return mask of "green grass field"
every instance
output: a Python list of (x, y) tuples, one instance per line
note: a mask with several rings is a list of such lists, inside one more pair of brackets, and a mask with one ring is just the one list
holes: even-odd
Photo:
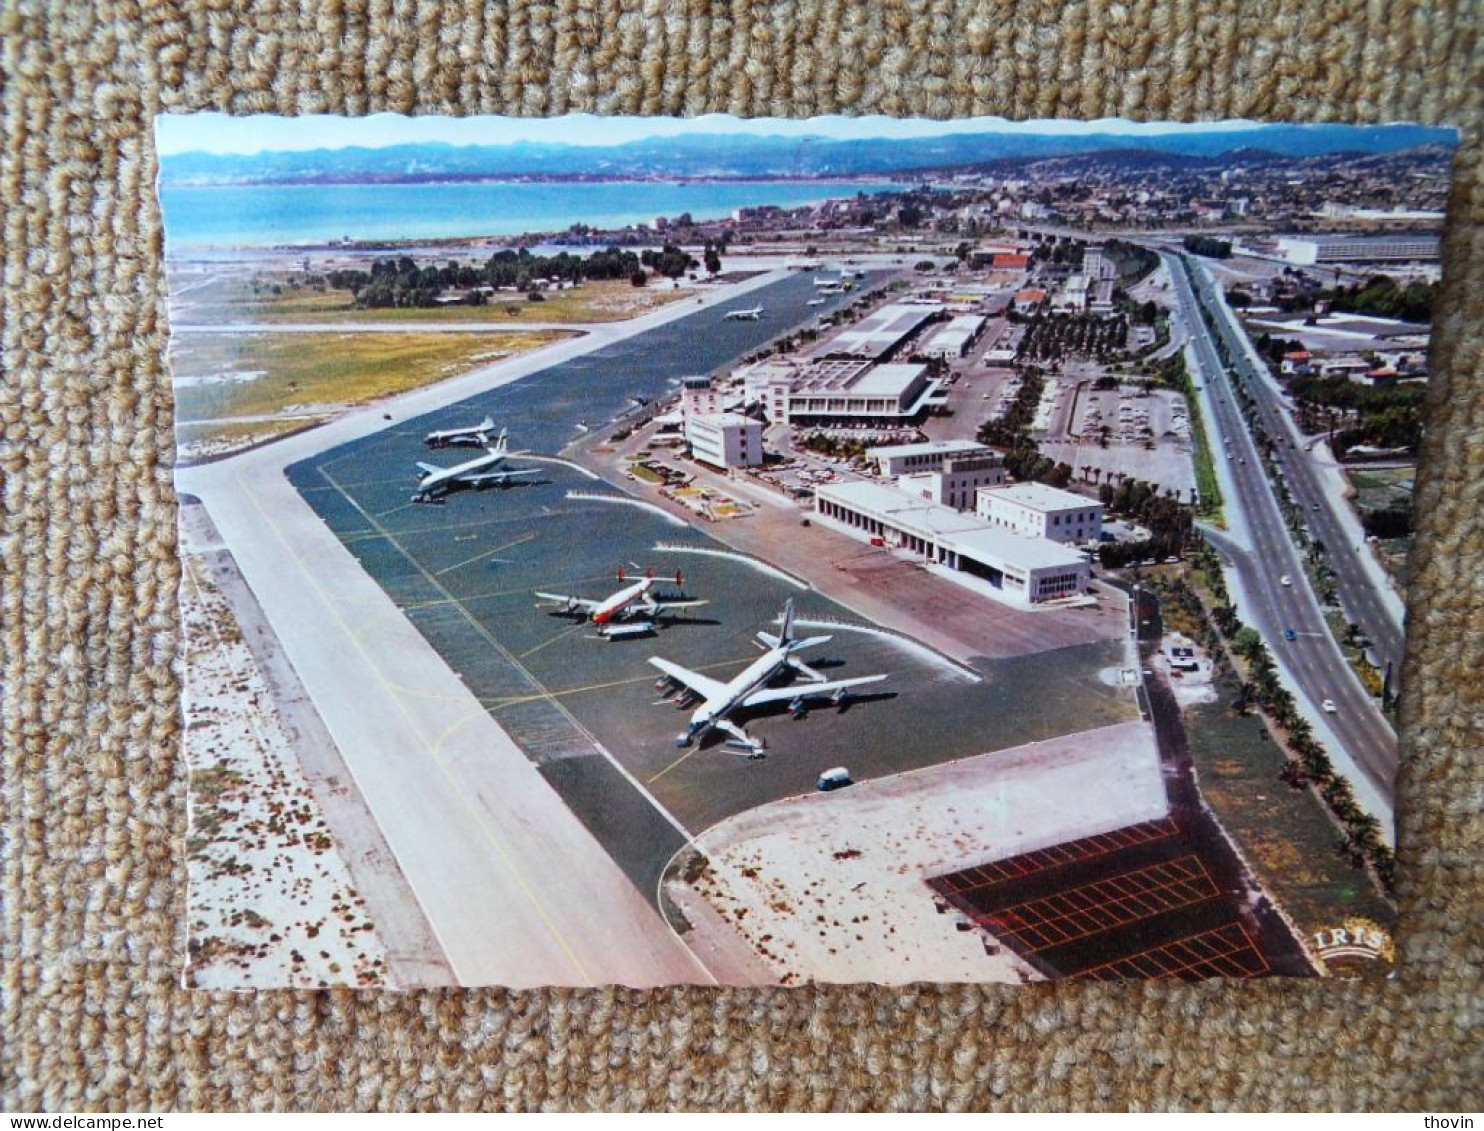
[(183, 323), (281, 322), (286, 323), (344, 322), (363, 323), (433, 322), (613, 322), (635, 317), (691, 295), (690, 291), (674, 289), (667, 280), (637, 289), (625, 280), (589, 281), (570, 291), (551, 292), (541, 301), (532, 301), (520, 294), (501, 294), (484, 306), (451, 305), (438, 307), (355, 309), (350, 291), (292, 286), (287, 274), (260, 274), (249, 277), (222, 276), (205, 286), (184, 288), (172, 300), (172, 318)]
[(179, 336), (171, 342), (170, 359), (175, 384), (178, 433), (183, 455), (218, 454), (250, 446), (334, 416), (342, 410), (455, 376), (478, 366), (548, 345), (569, 335), (552, 331), (518, 331), (493, 334), (422, 333), (390, 334), (223, 334)]

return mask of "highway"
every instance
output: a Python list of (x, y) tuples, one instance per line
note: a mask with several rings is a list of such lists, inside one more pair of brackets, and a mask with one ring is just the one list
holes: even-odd
[[(1226, 532), (1207, 530), (1211, 542), (1231, 561), (1239, 583), (1233, 595), (1243, 619), (1260, 632), (1319, 738), (1330, 751), (1337, 768), (1351, 779), (1358, 803), (1378, 817), (1390, 838), (1398, 748), (1394, 732), (1342, 654), (1328, 628), (1319, 603), (1303, 571), (1299, 553), (1287, 529), (1274, 492), (1198, 306), (1185, 266), (1178, 256), (1162, 253), (1174, 285), (1176, 312), (1190, 338), (1198, 383), (1204, 384), (1202, 410), (1211, 425), (1212, 442), (1230, 527)], [(1325, 699), (1334, 701), (1336, 713), (1325, 713), (1320, 706)], [(1296, 637), (1284, 638), (1290, 628)]]
[(1325, 490), (1318, 471), (1303, 448), (1305, 440), (1281, 402), (1280, 395), (1261, 362), (1254, 358), (1241, 328), (1237, 326), (1218, 289), (1196, 269), (1201, 296), (1213, 314), (1228, 351), (1256, 405), (1262, 425), (1281, 451), (1283, 475), (1292, 496), (1305, 515), (1311, 534), (1323, 542), (1341, 602), (1351, 620), (1358, 624), (1369, 640), (1372, 660), (1384, 671), (1389, 664), (1393, 674), (1393, 688), (1401, 673), (1404, 642), (1400, 601), (1387, 591), (1387, 582), (1366, 545), (1358, 522), (1340, 510), (1349, 506)]

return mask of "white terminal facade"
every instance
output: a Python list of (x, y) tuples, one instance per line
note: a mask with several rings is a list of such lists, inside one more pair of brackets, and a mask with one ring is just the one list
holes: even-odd
[(703, 413), (685, 416), (685, 437), (694, 458), (715, 467), (726, 469), (760, 466), (764, 463), (762, 437), (763, 425), (758, 421), (736, 413)]
[(1020, 602), (1035, 603), (1075, 596), (1085, 591), (1091, 577), (1087, 556), (1060, 543), (995, 528), (976, 515), (912, 495), (896, 487), (870, 482), (827, 484), (816, 489), (815, 510), (823, 523), (862, 541), (907, 550), (940, 567), (974, 577)]
[(1038, 483), (1031, 482), (983, 489), (978, 492), (975, 509), (978, 516), (995, 529), (1066, 544), (1097, 543), (1102, 537), (1103, 506), (1079, 495)]
[(1386, 236), (1319, 235), (1313, 236), (1279, 236), (1276, 242), (1279, 256), (1294, 264), (1303, 265), (1342, 262), (1411, 262), (1436, 261), (1441, 253), (1439, 236), (1426, 234), (1413, 236), (1399, 234)]
[(945, 440), (906, 444), (879, 446), (866, 449), (866, 457), (876, 463), (880, 474), (889, 477), (939, 470), (948, 459), (994, 455), (994, 450), (973, 440)]

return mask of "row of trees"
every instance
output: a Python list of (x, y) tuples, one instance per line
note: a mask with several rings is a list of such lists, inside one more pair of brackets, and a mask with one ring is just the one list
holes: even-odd
[(1232, 245), (1229, 241), (1222, 240), (1207, 236), (1187, 235), (1182, 241), (1185, 248), (1192, 253), (1210, 258), (1227, 258), (1231, 255)]
[(1280, 776), (1296, 789), (1312, 785), (1344, 830), (1337, 848), (1359, 867), (1369, 862), (1385, 889), (1392, 890), (1396, 860), (1382, 838), (1380, 822), (1360, 807), (1348, 782), (1336, 770), (1306, 719), (1301, 716), (1293, 696), (1282, 683), (1269, 649), (1255, 630), (1241, 622), (1231, 604), (1216, 552), (1202, 539), (1192, 549), (1190, 557), (1217, 603), (1211, 610), (1211, 618), (1233, 652), (1244, 660), (1248, 677), (1241, 683), (1235, 708), (1245, 712), (1255, 702), (1282, 731), (1297, 760), (1286, 765)]
[(1100, 361), (1106, 361), (1126, 347), (1128, 338), (1128, 319), (1122, 316), (1107, 317), (1086, 313), (1043, 313), (1037, 312), (1026, 323), (1026, 330), (1017, 348), (1017, 358), (1056, 363), (1066, 357), (1092, 357)]
[(582, 257), (564, 251), (552, 256), (535, 255), (525, 249), (499, 251), (483, 264), (456, 262), (418, 264), (409, 256), (374, 260), (369, 271), (348, 268), (329, 272), (325, 279), (329, 286), (351, 292), (358, 307), (401, 307), (434, 305), (439, 295), (451, 290), (470, 290), (470, 301), (478, 303), (484, 298), (474, 289), (482, 287), (526, 291), (549, 279), (574, 284), (586, 279), (627, 279), (641, 268), (640, 257), (630, 251), (610, 248)]
[[(535, 255), (526, 249), (497, 251), (483, 264), (451, 262), (419, 264), (408, 256), (375, 260), (369, 270), (341, 269), (326, 274), (325, 281), (332, 288), (350, 291), (357, 307), (425, 307), (435, 305), (440, 295), (453, 291), (468, 291), (467, 301), (478, 306), (486, 301), (485, 288), (531, 292), (550, 281), (575, 285), (585, 280), (627, 279), (640, 285), (648, 279), (645, 269), (675, 279), (702, 264), (677, 246), (667, 244), (661, 250), (645, 249), (642, 253), (611, 247), (583, 257), (563, 251), (553, 255)], [(705, 253), (706, 268), (714, 274), (720, 271), (720, 254), (715, 245), (707, 243)]]
[(1109, 514), (1130, 518), (1151, 531), (1149, 537), (1138, 542), (1109, 542), (1099, 548), (1099, 563), (1108, 568), (1119, 568), (1147, 560), (1159, 560), (1182, 553), (1191, 537), (1193, 528), (1192, 509), (1155, 485), (1141, 480), (1126, 478), (1116, 485), (1106, 481), (1099, 486), (1100, 500)]
[(1375, 275), (1363, 283), (1338, 287), (1324, 293), (1332, 311), (1365, 314), (1417, 322), (1430, 322), (1439, 287), (1439, 283), (1414, 280), (1403, 283), (1389, 276)]

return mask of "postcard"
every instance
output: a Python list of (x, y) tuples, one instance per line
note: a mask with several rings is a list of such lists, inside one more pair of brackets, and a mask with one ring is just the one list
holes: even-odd
[(158, 118), (180, 508), (190, 985), (203, 988), (875, 983), (1388, 976), (1392, 961), (1396, 728), (1412, 498), (1455, 130), (1416, 126), (886, 119), (245, 117), (198, 114)]

